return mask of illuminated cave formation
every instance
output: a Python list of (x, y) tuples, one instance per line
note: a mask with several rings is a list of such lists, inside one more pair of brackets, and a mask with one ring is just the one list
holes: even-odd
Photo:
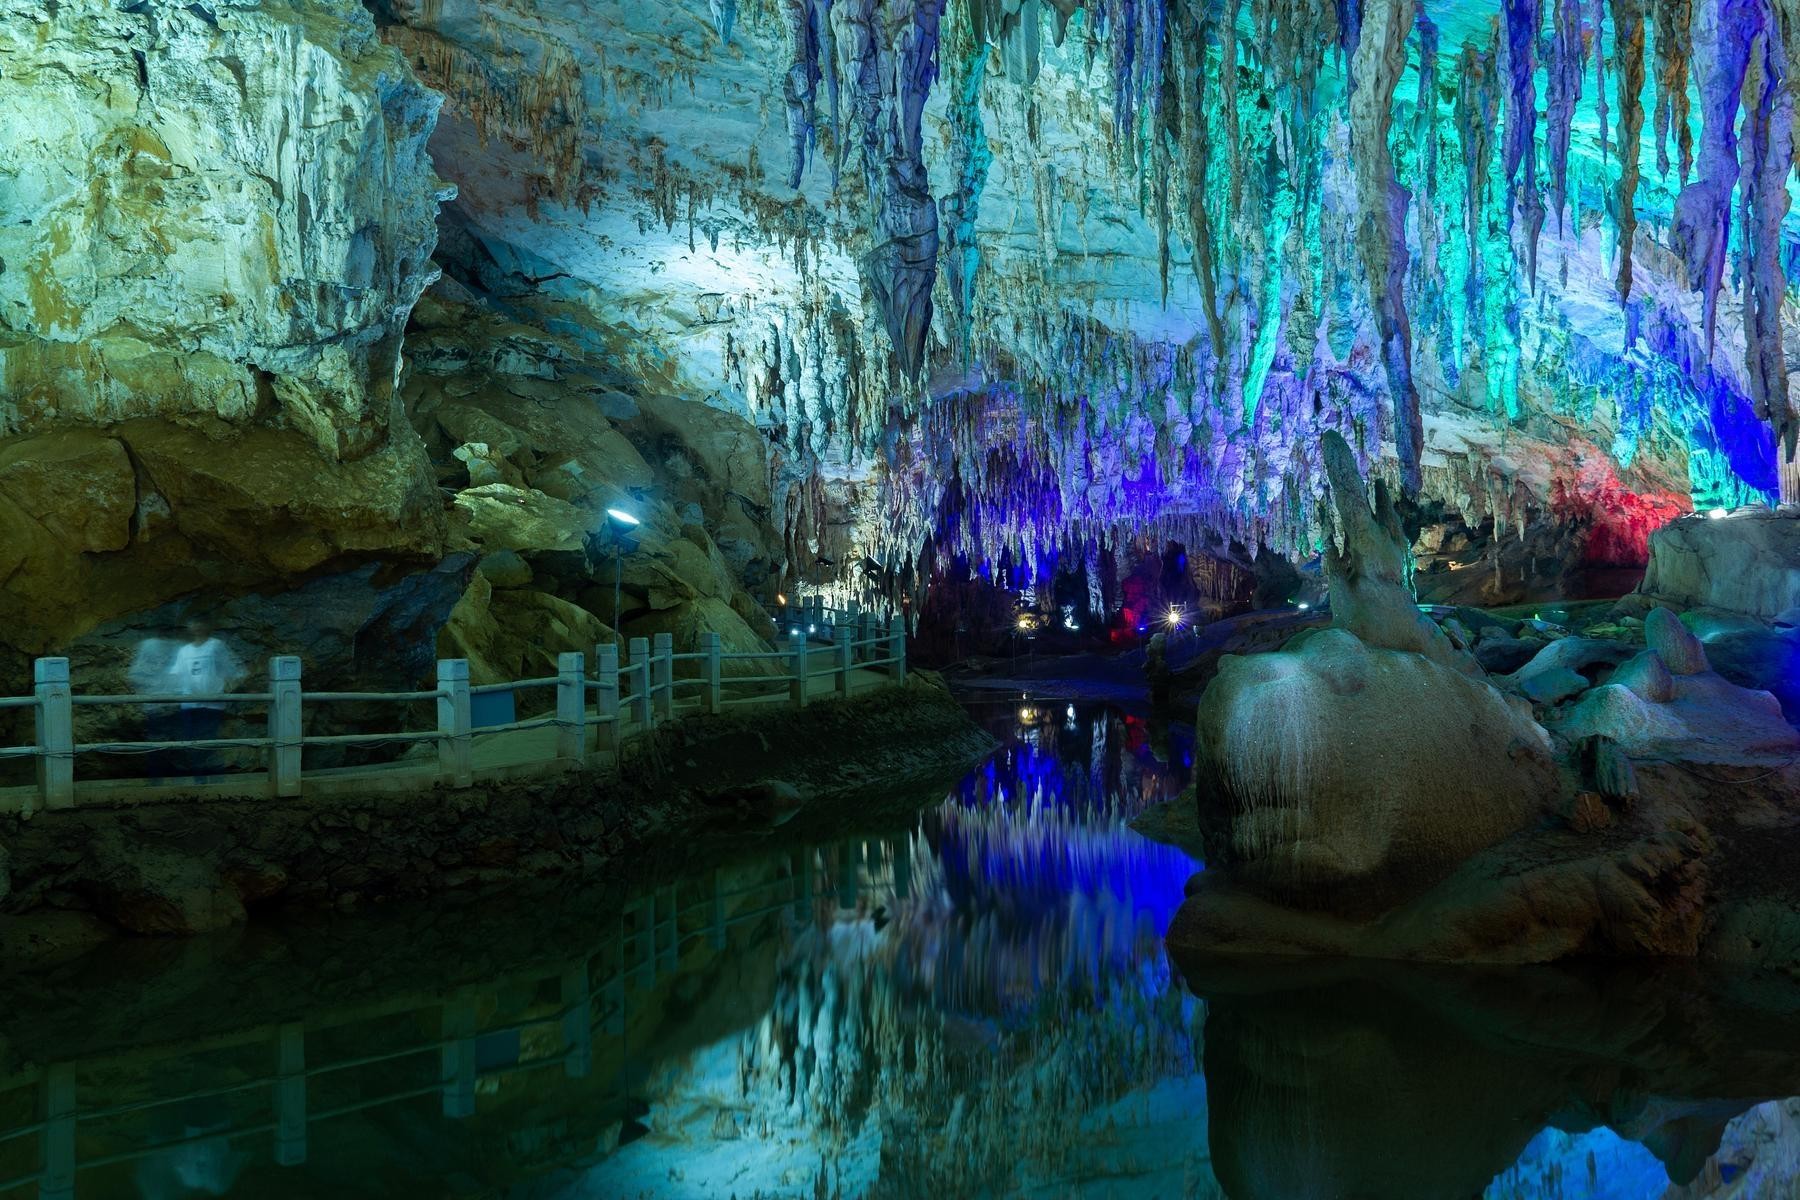
[[(1040, 586), (1142, 536), (1308, 558), (1322, 544), (1320, 434), (1335, 428), (1410, 501), (1501, 541), (1535, 523), (1570, 529), (1573, 558), (1642, 566), (1646, 528), (1680, 511), (1773, 500), (1794, 421), (1785, 378), (1793, 80), (1786, 66), (1800, 23), (1785, 0), (1496, 0), (1492, 3), (1121, 0), (770, 0), (714, 7), (705, 38), (675, 17), (633, 19), (550, 46), (571, 18), (557, 6), (485, 3), (480, 32), (427, 6), (389, 5), (385, 35), (455, 99), (438, 144), (466, 190), (457, 212), (487, 242), (528, 244), (608, 312), (662, 377), (750, 416), (785, 449), (784, 522), (799, 574), (864, 592), (922, 588), (931, 562), (1005, 563)], [(550, 63), (608, 75), (584, 129), (570, 130), (541, 70)], [(507, 162), (528, 165), (522, 185), (481, 186)], [(524, 186), (536, 215), (501, 209), (496, 198)], [(760, 137), (746, 125), (751, 107), (780, 128)]]

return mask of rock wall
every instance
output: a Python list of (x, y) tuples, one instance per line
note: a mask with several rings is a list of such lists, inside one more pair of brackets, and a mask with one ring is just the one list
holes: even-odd
[(432, 277), (436, 205), (452, 191), (432, 171), (426, 148), (440, 102), (378, 38), (367, 12), (351, 0), (298, 4), (44, 3), (0, 3), (0, 134), (8, 148), (0, 172), (0, 655), (45, 653), (97, 624), (199, 590), (214, 594), (283, 586), (334, 564), (374, 557), (425, 565), (441, 556), (446, 526), (425, 453), (398, 405), (402, 332), (412, 305)]
[(354, 1), (200, 4), (6, 1), (0, 8), (0, 133), (9, 148), (0, 177), (0, 349), (0, 433), (33, 432), (76, 421), (104, 425), (139, 416), (269, 421), (300, 431), (327, 459), (357, 458), (382, 446), (391, 419), (404, 320), (432, 276), (436, 205), (453, 191), (433, 173), (426, 149), (440, 102), (376, 36), (371, 19)]

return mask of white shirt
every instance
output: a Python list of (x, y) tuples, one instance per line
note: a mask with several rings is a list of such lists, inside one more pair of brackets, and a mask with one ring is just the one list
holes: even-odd
[[(189, 642), (182, 644), (172, 660), (168, 672), (173, 690), (179, 695), (207, 695), (227, 692), (243, 675), (242, 669), (228, 647), (215, 636), (199, 644)], [(182, 704), (181, 708), (223, 708), (216, 700)]]

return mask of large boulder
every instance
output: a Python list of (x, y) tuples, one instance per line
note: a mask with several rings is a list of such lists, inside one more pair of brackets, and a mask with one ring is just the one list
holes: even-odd
[(1640, 605), (1663, 604), (1678, 610), (1713, 608), (1771, 619), (1800, 604), (1800, 514), (1785, 506), (1779, 512), (1760, 507), (1743, 508), (1721, 519), (1696, 516), (1673, 521), (1650, 535), (1648, 568), (1634, 598)]
[(1332, 598), (1332, 628), (1301, 633), (1280, 652), (1244, 658), (1227, 656), (1201, 700), (1196, 725), (1202, 823), (1212, 831), (1213, 861), (1231, 865), (1233, 878), (1297, 894), (1306, 889), (1338, 889), (1339, 899), (1381, 897), (1441, 875), (1461, 860), (1528, 824), (1559, 789), (1547, 736), (1522, 700), (1510, 701), (1488, 684), (1480, 667), (1419, 610), (1410, 588), (1410, 550), (1385, 486), (1377, 482), (1373, 507), (1343, 437), (1329, 431), (1323, 443), (1339, 536), (1324, 556)]
[(1285, 888), (1311, 888), (1351, 882), (1413, 882), (1436, 874), (1531, 822), (1558, 789), (1547, 736), (1526, 711), (1483, 682), (1420, 654), (1370, 647), (1346, 629), (1311, 632), (1281, 653), (1227, 658), (1201, 700), (1196, 725), (1199, 761), (1215, 807), (1216, 847), (1240, 878)]

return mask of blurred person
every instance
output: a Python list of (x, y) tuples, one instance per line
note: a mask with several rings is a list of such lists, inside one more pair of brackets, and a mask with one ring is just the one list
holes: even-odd
[[(138, 694), (167, 694), (170, 690), (169, 671), (180, 642), (176, 637), (149, 637), (140, 642), (127, 672), (130, 688)], [(150, 703), (143, 705), (147, 740), (153, 742), (173, 742), (180, 737), (180, 716), (176, 705), (164, 703)], [(146, 773), (151, 783), (159, 783), (177, 770), (176, 755), (169, 750), (160, 748), (149, 752), (146, 758)]]
[[(187, 742), (205, 741), (217, 738), (225, 715), (225, 702), (203, 698), (229, 692), (244, 676), (245, 672), (226, 644), (216, 636), (209, 621), (195, 617), (187, 624), (188, 640), (177, 649), (168, 670), (172, 693), (199, 698), (181, 702), (179, 709), (180, 739)], [(215, 770), (212, 748), (194, 747), (187, 752), (186, 773), (193, 774), (195, 782), (201, 782)]]

